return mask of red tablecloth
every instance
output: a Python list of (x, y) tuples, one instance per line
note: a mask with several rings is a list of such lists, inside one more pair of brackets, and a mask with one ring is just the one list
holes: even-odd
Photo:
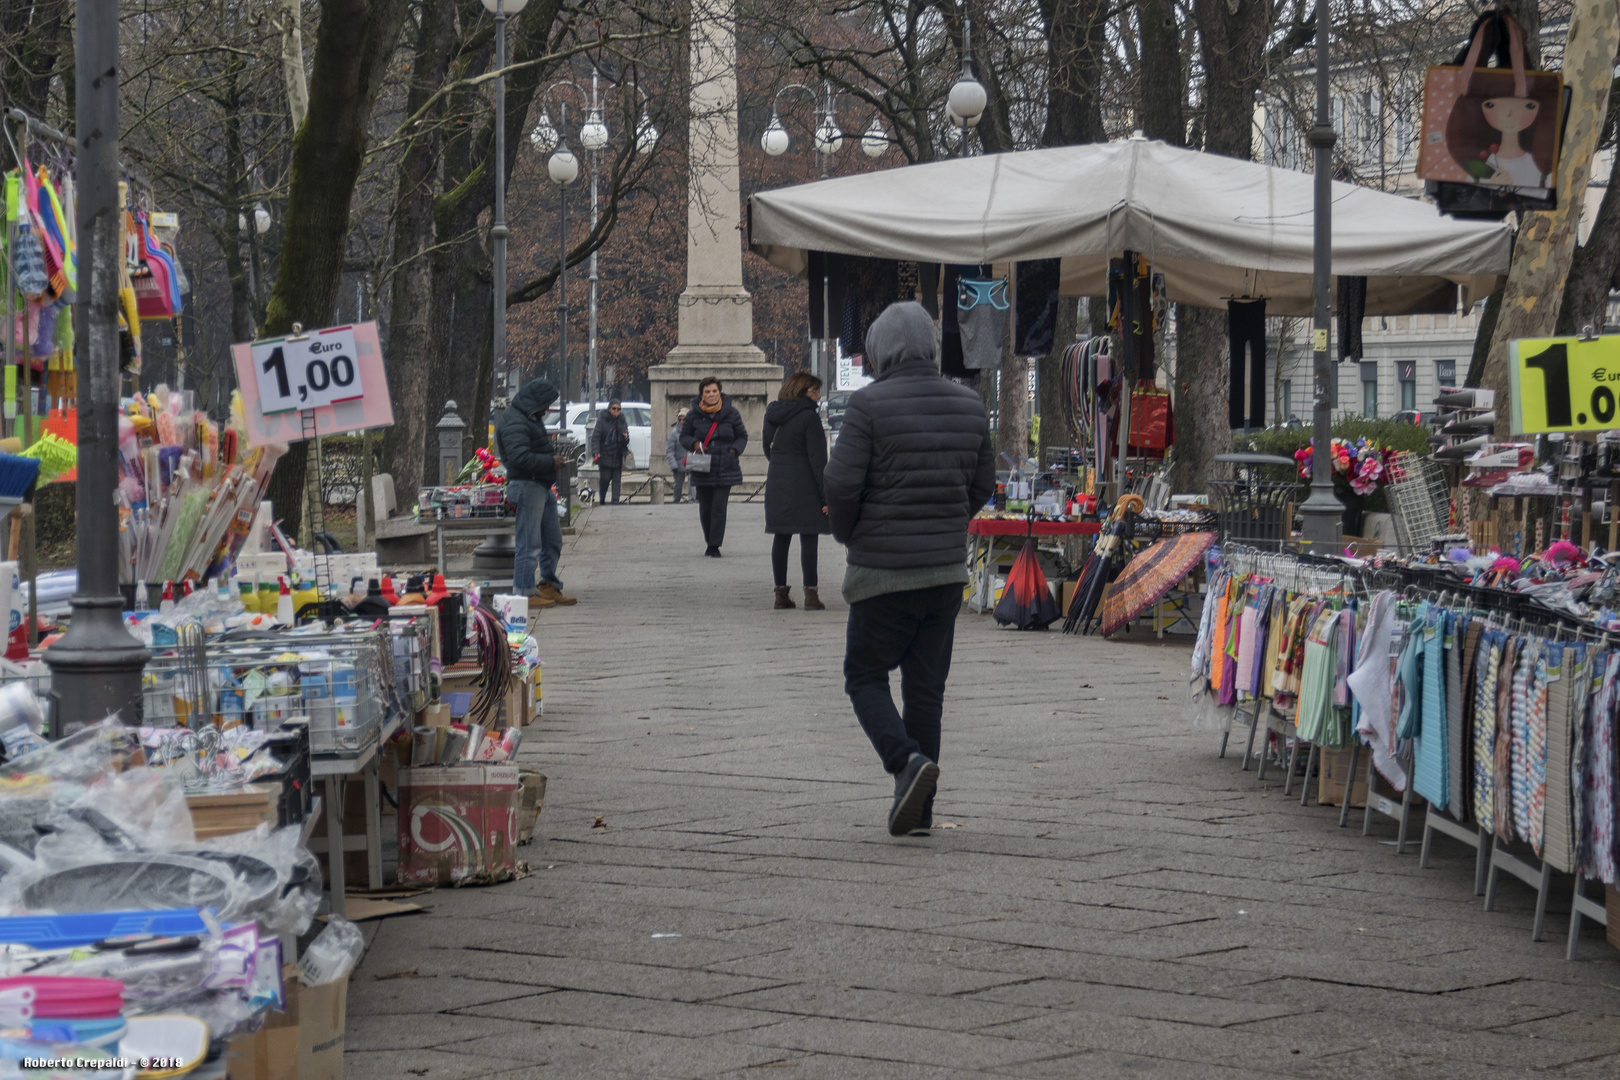
[[(982, 536), (1024, 536), (1029, 534), (1030, 529), (1028, 521), (1013, 519), (972, 519), (968, 528), (970, 534)], [(1067, 522), (1035, 521), (1032, 534), (1040, 536), (1096, 535), (1101, 531), (1101, 522)]]

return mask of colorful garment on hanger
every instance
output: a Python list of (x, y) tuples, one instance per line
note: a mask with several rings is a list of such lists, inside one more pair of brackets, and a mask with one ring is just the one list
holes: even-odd
[(1320, 604), (1312, 621), (1304, 651), (1304, 661), (1295, 722), (1300, 739), (1320, 746), (1339, 747), (1348, 744), (1348, 711), (1334, 704), (1338, 654), (1336, 639), (1340, 613), (1325, 604)]
[(1524, 723), (1524, 714), (1528, 707), (1528, 644), (1525, 638), (1515, 637), (1510, 640), (1511, 663), (1505, 656), (1503, 666), (1509, 670), (1500, 676), (1498, 727), (1494, 758), (1495, 820), (1495, 836), (1510, 843), (1514, 837), (1514, 788), (1512, 770), (1514, 731)]
[(1445, 693), (1445, 646), (1450, 620), (1449, 611), (1432, 607), (1421, 624), (1422, 680), (1419, 728), (1413, 743), (1414, 791), (1435, 806), (1445, 807), (1449, 802), (1447, 751), (1448, 724)]
[(1496, 631), (1487, 631), (1481, 641), (1482, 662), (1475, 661), (1478, 671), (1472, 764), (1474, 780), (1473, 818), (1481, 829), (1494, 832), (1494, 794), (1496, 721), (1497, 717), (1497, 687), (1504, 646), (1503, 635)]
[(1581, 830), (1578, 849), (1580, 873), (1609, 885), (1617, 883), (1616, 849), (1616, 738), (1615, 725), (1616, 685), (1620, 672), (1620, 652), (1611, 651), (1603, 656), (1601, 676), (1595, 680), (1584, 727), (1581, 767)]
[(1355, 729), (1370, 748), (1374, 766), (1398, 791), (1404, 792), (1407, 784), (1406, 771), (1399, 762), (1391, 713), (1393, 662), (1390, 651), (1396, 625), (1396, 595), (1387, 591), (1376, 594), (1367, 605), (1367, 622), (1359, 647), (1357, 665), (1349, 680), (1351, 690), (1361, 706)]

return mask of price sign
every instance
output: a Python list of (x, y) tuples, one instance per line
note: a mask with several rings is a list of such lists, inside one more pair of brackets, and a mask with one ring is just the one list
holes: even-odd
[(1509, 366), (1513, 433), (1520, 434), (1609, 430), (1620, 426), (1616, 411), (1620, 393), (1620, 336), (1606, 336), (1584, 341), (1575, 337), (1524, 339), (1509, 342)]
[(300, 441), (315, 436), (390, 426), (394, 420), (376, 323), (364, 322), (285, 338), (232, 345), (232, 357), (245, 409), (249, 446)]
[(253, 342), (251, 348), (260, 404), (265, 415), (295, 410), (304, 411), (360, 398), (363, 394), (354, 327), (343, 326), (290, 337)]

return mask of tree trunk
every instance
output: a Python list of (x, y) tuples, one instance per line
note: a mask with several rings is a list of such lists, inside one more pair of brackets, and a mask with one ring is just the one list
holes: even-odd
[(1498, 289), (1488, 296), (1483, 309), (1467, 373), (1463, 385), (1469, 387), (1480, 387), (1495, 330), (1501, 311), (1501, 305), (1504, 289)]
[(1497, 438), (1504, 441), (1513, 435), (1509, 408), (1508, 342), (1519, 338), (1547, 336), (1556, 330), (1564, 289), (1571, 268), (1579, 215), (1613, 79), (1614, 60), (1620, 44), (1620, 20), (1613, 4), (1604, 0), (1575, 0), (1567, 34), (1563, 70), (1566, 87), (1573, 93), (1558, 172), (1558, 210), (1527, 213), (1515, 242), (1514, 256), (1480, 385), (1497, 391)]
[[(1608, 298), (1616, 272), (1620, 267), (1620, 196), (1614, 184), (1620, 180), (1620, 171), (1612, 171), (1586, 242), (1574, 252), (1557, 325), (1558, 335), (1574, 335), (1587, 325), (1602, 333), (1606, 319)], [(1620, 79), (1611, 84), (1608, 100), (1608, 127), (1613, 130), (1616, 107), (1620, 104)]]
[(1177, 443), (1175, 449), (1174, 490), (1186, 492), (1209, 492), (1209, 481), (1220, 474), (1212, 457), (1232, 450), (1228, 408), (1229, 381), (1226, 360), (1227, 337), (1225, 312), (1178, 303), (1177, 308), (1177, 358), (1173, 385)]
[[(435, 365), (432, 328), (434, 281), (434, 227), (433, 204), (442, 140), (439, 135), (439, 110), (432, 111), (412, 139), (399, 163), (392, 244), (393, 273), (387, 349), (390, 389), (394, 402), (409, 402), (412, 406), (396, 411), (395, 424), (383, 436), (383, 469), (393, 475), (397, 492), (414, 493), (431, 477), (431, 446), (436, 445), (434, 426), (444, 402), (429, 395), (431, 372)], [(455, 6), (453, 0), (427, 0), (421, 10), (412, 76), (405, 112), (415, 116), (447, 77), (451, 47), (455, 40)], [(458, 401), (462, 411), (471, 403)]]
[(1141, 41), (1141, 63), (1138, 75), (1140, 121), (1143, 132), (1148, 138), (1162, 140), (1174, 146), (1186, 146), (1185, 89), (1183, 78), (1183, 63), (1175, 0), (1138, 0)]
[(1094, 0), (1042, 0), (1042, 10), (1047, 26), (1049, 77), (1047, 91), (1046, 123), (1040, 145), (1047, 147), (1103, 141), (1105, 136), (1098, 90), (1102, 80), (1102, 60), (1107, 48), (1105, 37), (1107, 6)]
[[(1203, 150), (1245, 160), (1253, 159), (1253, 94), (1263, 83), (1266, 74), (1265, 47), (1273, 26), (1270, 0), (1195, 0), (1193, 9), (1200, 36), (1204, 77), (1200, 102)], [(1207, 491), (1217, 471), (1211, 458), (1232, 448), (1228, 403), (1229, 387), (1225, 312), (1178, 303), (1175, 412), (1177, 431), (1174, 475), (1176, 491)]]
[[(343, 267), (351, 199), (363, 164), (371, 112), (397, 43), (409, 0), (324, 0), (317, 36), (308, 115), (294, 137), (283, 242), (274, 287), (266, 312), (265, 332), (271, 335), (289, 333), (295, 321), (311, 328), (327, 326), (334, 317)], [(275, 511), (291, 535), (298, 535), (302, 522), (308, 443), (294, 443), (279, 464), (269, 488)], [(396, 409), (421, 408), (420, 403), (396, 402)]]

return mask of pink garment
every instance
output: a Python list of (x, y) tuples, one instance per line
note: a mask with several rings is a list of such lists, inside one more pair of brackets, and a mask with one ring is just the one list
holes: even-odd
[(1253, 607), (1245, 605), (1239, 617), (1237, 651), (1237, 664), (1239, 696), (1246, 699), (1252, 698), (1251, 688), (1254, 684), (1254, 671), (1258, 656), (1256, 641), (1258, 635), (1257, 620), (1257, 613)]

